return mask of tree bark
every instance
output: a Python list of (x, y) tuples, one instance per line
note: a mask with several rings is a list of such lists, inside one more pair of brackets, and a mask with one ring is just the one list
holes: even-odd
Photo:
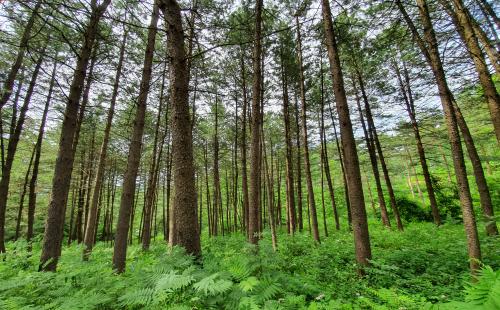
[(88, 220), (86, 224), (87, 226), (84, 241), (83, 260), (88, 260), (91, 253), (93, 245), (95, 241), (93, 232), (96, 228), (97, 224), (97, 216), (99, 197), (103, 181), (107, 156), (107, 149), (109, 142), (110, 134), (118, 93), (120, 80), (123, 64), (126, 43), (128, 34), (127, 30), (124, 31), (119, 54), (119, 58), (113, 86), (112, 95), (106, 121), (105, 129), (97, 166), (97, 170), (94, 182), (94, 186)]
[(261, 61), (262, 47), (261, 43), (262, 23), (262, 14), (263, 0), (257, 0), (255, 6), (255, 23), (253, 63), (253, 81), (252, 116), (250, 156), (251, 161), (250, 166), (250, 180), (249, 207), (248, 238), (249, 242), (256, 245), (259, 239), (259, 216), (261, 192), (260, 193), (261, 155), (261, 138), (260, 134), (261, 120), (261, 82), (262, 78), (261, 71)]
[(174, 188), (173, 208), (172, 213), (173, 219), (170, 231), (170, 244), (184, 247), (187, 253), (197, 256), (201, 255), (200, 239), (197, 222), (197, 203), (194, 170), (193, 147), (188, 97), (189, 77), (189, 69), (187, 65), (184, 44), (184, 32), (182, 26), (182, 18), (179, 4), (174, 0), (161, 0), (162, 10), (165, 16), (167, 27), (167, 46), (171, 61), (170, 71), (171, 83), (170, 93), (172, 112), (171, 130), (172, 134), (172, 157)]
[[(350, 118), (348, 105), (344, 87), (342, 72), (333, 26), (329, 0), (322, 0), (322, 6), (323, 20), (333, 85), (340, 125), (340, 129), (343, 148), (345, 153), (344, 160), (348, 185), (350, 206), (354, 236), (356, 259), (359, 264), (363, 266), (368, 265), (371, 258), (371, 251), (367, 220), (361, 178), (358, 155)], [(363, 274), (362, 268), (359, 273)]]
[(26, 117), (26, 115), (34, 90), (40, 69), (44, 58), (45, 47), (37, 61), (31, 77), (30, 83), (25, 96), (23, 104), (19, 112), (19, 115), (16, 123), (10, 125), (14, 129), (9, 138), (7, 149), (7, 155), (5, 159), (5, 164), (2, 168), (2, 176), (0, 180), (0, 253), (5, 253), (5, 220), (7, 204), (8, 192), (14, 158), (21, 135)]
[(421, 38), (416, 28), (400, 0), (395, 0), (415, 39), (433, 72), (439, 92), (448, 130), (448, 135), (453, 156), (454, 167), (462, 210), (464, 226), (467, 238), (471, 272), (475, 274), (480, 268), (481, 253), (480, 246), (470, 190), (468, 182), (462, 147), (459, 134), (456, 116), (453, 105), (454, 98), (448, 87), (445, 74), (440, 57), (437, 41), (429, 13), (426, 0), (416, 0), (420, 18), (423, 24), (424, 38)]
[(146, 109), (149, 90), (150, 86), (157, 30), (157, 25), (159, 17), (159, 12), (158, 3), (156, 0), (153, 5), (153, 9), (150, 23), (148, 29), (148, 34), (143, 66), (142, 75), (135, 117), (133, 124), (133, 130), (129, 147), (129, 152), (127, 162), (127, 168), (124, 176), (120, 206), (116, 231), (113, 259), (113, 268), (117, 273), (121, 273), (125, 271), (128, 232), (130, 224), (132, 208), (133, 208), (137, 174), (139, 169), (140, 161)]

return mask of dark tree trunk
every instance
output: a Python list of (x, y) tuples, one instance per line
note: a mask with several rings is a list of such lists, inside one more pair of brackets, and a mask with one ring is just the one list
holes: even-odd
[(481, 253), (480, 246), (470, 190), (468, 182), (462, 147), (458, 129), (456, 114), (453, 105), (454, 99), (452, 94), (448, 87), (445, 74), (440, 57), (437, 41), (429, 13), (426, 0), (416, 0), (419, 11), (419, 15), (423, 25), (424, 37), (422, 38), (419, 33), (400, 0), (396, 2), (413, 35), (414, 39), (419, 46), (433, 72), (439, 92), (448, 130), (448, 135), (453, 156), (454, 167), (462, 210), (464, 226), (467, 238), (471, 272), (474, 274), (480, 269)]
[(131, 213), (133, 208), (137, 174), (139, 169), (141, 155), (142, 141), (148, 95), (150, 87), (156, 37), (159, 14), (158, 2), (154, 1), (150, 24), (148, 28), (147, 46), (145, 52), (140, 88), (135, 117), (133, 124), (133, 130), (129, 147), (129, 152), (127, 162), (127, 168), (124, 177), (116, 233), (113, 257), (113, 268), (116, 272), (121, 273), (125, 271), (127, 244), (128, 233), (131, 221)]
[(83, 44), (80, 51), (64, 114), (64, 118), (61, 129), (61, 133), (58, 153), (55, 166), (52, 187), (52, 195), (48, 210), (41, 256), (39, 270), (50, 271), (56, 271), (57, 262), (61, 252), (66, 205), (71, 178), (71, 174), (73, 166), (74, 158), (73, 142), (75, 138), (76, 127), (79, 104), (87, 68), (96, 36), (98, 31), (98, 25), (100, 20), (111, 0), (105, 0), (98, 6), (93, 6), (89, 22), (87, 24), (83, 38)]
[[(371, 251), (367, 220), (361, 178), (358, 155), (356, 148), (356, 143), (354, 138), (344, 86), (341, 66), (333, 27), (332, 16), (328, 0), (322, 0), (322, 7), (324, 27), (334, 91), (339, 119), (341, 136), (344, 153), (344, 161), (348, 185), (350, 206), (354, 236), (356, 258), (358, 263), (363, 266), (368, 265), (371, 258)], [(358, 271), (363, 274), (362, 270)]]
[(260, 180), (261, 170), (261, 138), (260, 134), (261, 120), (261, 82), (262, 80), (261, 69), (262, 44), (261, 46), (262, 23), (262, 14), (263, 0), (257, 0), (255, 6), (255, 34), (253, 61), (253, 79), (252, 118), (250, 155), (251, 159), (250, 168), (250, 178), (249, 209), (248, 238), (250, 243), (257, 244), (259, 239), (259, 222), (261, 190), (260, 189), (261, 184)]
[(19, 112), (18, 118), (16, 124), (11, 124), (12, 132), (9, 138), (7, 149), (7, 155), (5, 159), (5, 164), (2, 168), (2, 176), (0, 180), (0, 253), (5, 253), (5, 220), (9, 185), (10, 185), (11, 172), (17, 148), (21, 135), (26, 117), (26, 115), (34, 90), (40, 69), (42, 64), (45, 51), (45, 47), (41, 55), (37, 61), (31, 77), (31, 80), (25, 96), (23, 104)]
[(12, 65), (3, 84), (0, 100), (0, 111), (8, 101), (12, 93), (13, 88), (18, 72), (22, 65), (23, 61), (28, 45), (29, 41), (32, 37), (31, 36), (31, 32), (37, 16), (43, 1), (37, 1), (23, 31), (15, 61)]
[(189, 69), (187, 65), (184, 44), (184, 33), (180, 8), (176, 0), (162, 0), (162, 9), (167, 22), (167, 45), (171, 63), (170, 68), (171, 86), (170, 90), (172, 113), (171, 129), (172, 135), (172, 157), (174, 188), (174, 195), (172, 215), (173, 219), (170, 229), (170, 244), (184, 247), (187, 253), (197, 256), (201, 255), (200, 239), (197, 222), (197, 203), (194, 170), (193, 147), (188, 97), (189, 77)]

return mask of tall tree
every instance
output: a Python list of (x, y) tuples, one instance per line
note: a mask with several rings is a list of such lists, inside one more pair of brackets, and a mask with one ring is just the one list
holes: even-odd
[(470, 190), (468, 182), (462, 147), (458, 129), (457, 120), (453, 105), (454, 99), (452, 94), (448, 86), (445, 73), (440, 56), (437, 40), (430, 16), (428, 6), (426, 0), (416, 0), (417, 5), (424, 32), (422, 37), (407, 12), (404, 6), (400, 0), (396, 0), (397, 5), (410, 29), (414, 39), (432, 70), (438, 88), (448, 130), (448, 136), (453, 156), (453, 161), (463, 216), (464, 226), (466, 232), (471, 271), (474, 273), (479, 269), (479, 262), (481, 259), (481, 253), (480, 246)]
[(189, 107), (189, 69), (187, 65), (181, 11), (176, 0), (161, 0), (161, 8), (165, 16), (167, 27), (167, 47), (171, 62), (170, 69), (170, 91), (172, 119), (171, 123), (172, 141), (172, 163), (174, 187), (174, 194), (172, 210), (172, 224), (170, 228), (170, 244), (184, 247), (188, 253), (197, 256), (201, 255), (200, 237), (198, 232), (197, 213), (197, 199), (195, 183), (192, 134)]
[(122, 191), (115, 240), (113, 256), (113, 268), (116, 272), (121, 273), (125, 271), (127, 245), (128, 233), (131, 221), (131, 214), (134, 204), (134, 200), (136, 188), (136, 180), (140, 163), (142, 143), (148, 95), (150, 88), (158, 21), (159, 17), (159, 11), (158, 0), (155, 0), (148, 29), (146, 50), (145, 50), (141, 81), (132, 132), (129, 148), (126, 171), (123, 180)]
[[(347, 101), (344, 86), (342, 70), (336, 42), (331, 13), (330, 5), (328, 0), (322, 0), (322, 6), (323, 22), (326, 42), (335, 97), (340, 126), (340, 130), (344, 155), (344, 161), (348, 186), (349, 197), (355, 246), (356, 259), (359, 264), (363, 266), (368, 265), (371, 258), (371, 250), (365, 206), (359, 162)], [(363, 274), (361, 268), (359, 273)]]
[(250, 166), (250, 180), (249, 207), (248, 238), (250, 243), (257, 244), (259, 239), (259, 221), (261, 193), (260, 194), (261, 156), (260, 129), (262, 120), (261, 115), (261, 90), (262, 72), (261, 68), (262, 46), (262, 22), (263, 0), (257, 0), (255, 6), (255, 24), (253, 62), (253, 77), (252, 100), (251, 135), (250, 157), (251, 161)]

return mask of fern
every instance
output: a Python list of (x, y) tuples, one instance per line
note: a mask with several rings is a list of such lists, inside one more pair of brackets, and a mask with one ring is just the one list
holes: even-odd
[(193, 285), (196, 291), (201, 292), (206, 296), (210, 296), (220, 294), (226, 292), (230, 289), (233, 284), (230, 280), (222, 279), (215, 280), (221, 275), (218, 273), (216, 273), (204, 278), (198, 282)]
[(155, 288), (156, 292), (160, 291), (171, 292), (181, 289), (191, 284), (195, 280), (189, 273), (185, 274), (179, 274), (175, 271), (170, 271), (168, 274), (164, 275), (157, 280)]
[(476, 305), (481, 305), (488, 309), (500, 309), (500, 271), (494, 271), (490, 266), (486, 266), (481, 269), (479, 273), (478, 282), (473, 284), (466, 287), (466, 301)]
[(143, 306), (147, 305), (148, 304), (152, 301), (153, 297), (153, 295), (155, 292), (154, 288), (145, 288), (137, 290), (136, 290), (125, 293), (124, 295), (118, 298), (118, 300), (122, 306), (126, 307)]
[(244, 280), (245, 281), (240, 282), (239, 286), (244, 292), (248, 292), (253, 290), (255, 287), (255, 286), (259, 284), (259, 280), (255, 277), (250, 277)]

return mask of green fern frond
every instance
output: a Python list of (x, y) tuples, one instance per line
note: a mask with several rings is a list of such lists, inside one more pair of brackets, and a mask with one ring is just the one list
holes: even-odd
[(220, 275), (220, 273), (216, 273), (204, 278), (198, 282), (193, 285), (196, 291), (201, 292), (207, 296), (217, 295), (223, 293), (227, 291), (231, 288), (233, 284), (230, 280), (222, 279), (217, 279)]

